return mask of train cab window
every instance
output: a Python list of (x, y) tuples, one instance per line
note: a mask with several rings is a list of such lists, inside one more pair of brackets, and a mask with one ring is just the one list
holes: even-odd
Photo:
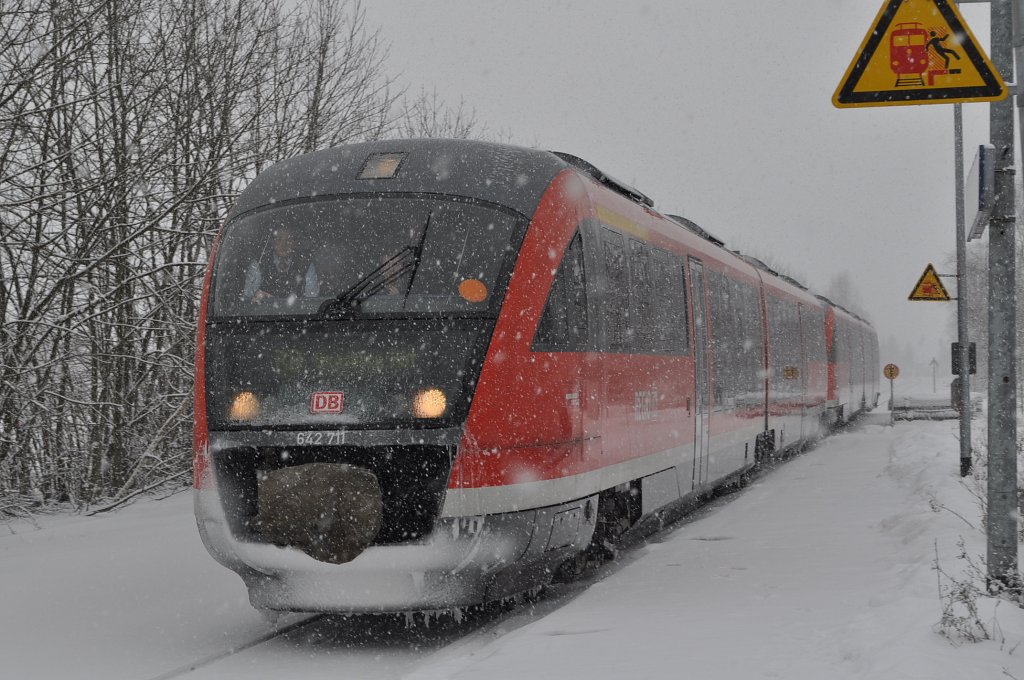
[(555, 276), (550, 293), (533, 341), (532, 351), (583, 351), (587, 348), (588, 336), (585, 271), (581, 237), (578, 232), (567, 247)]
[[(443, 198), (393, 198), (327, 197), (265, 208), (233, 220), (225, 227), (214, 274), (212, 297), (212, 318), (231, 316), (255, 317), (316, 315), (333, 299), (352, 313), (369, 314), (478, 313), (496, 314), (521, 233), (518, 218), (496, 207)], [(287, 235), (287, 250), (280, 235)]]

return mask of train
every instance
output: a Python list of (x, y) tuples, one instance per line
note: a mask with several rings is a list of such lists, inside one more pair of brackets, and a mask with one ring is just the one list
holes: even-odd
[(447, 609), (500, 600), (538, 588), (586, 556), (609, 550), (641, 523), (749, 478), (757, 467), (817, 440), (879, 402), (878, 342), (870, 323), (756, 259), (727, 249), (723, 242), (687, 218), (659, 213), (648, 196), (575, 155), (478, 141), (423, 139), (356, 143), (300, 155), (267, 168), (238, 196), (213, 246), (201, 298), (195, 369), (194, 504), (199, 533), (211, 556), (243, 578), (253, 607), (267, 611), (390, 612)]
[(890, 35), (890, 67), (897, 77), (894, 87), (925, 86), (924, 73), (928, 70), (929, 64), (928, 33), (920, 22), (898, 23)]

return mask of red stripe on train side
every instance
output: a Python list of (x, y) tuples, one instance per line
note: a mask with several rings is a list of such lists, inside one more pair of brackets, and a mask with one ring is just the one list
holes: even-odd
[[(531, 352), (531, 344), (561, 258), (582, 219), (594, 216), (590, 200), (604, 201), (605, 197), (588, 195), (588, 187), (571, 171), (557, 177), (542, 198), (526, 236), (482, 371), (448, 487), (475, 488), (516, 484), (567, 477), (693, 443), (693, 356), (636, 355), (580, 352)], [(632, 219), (640, 224), (648, 220), (635, 208)], [(625, 213), (636, 206), (624, 203), (615, 208)]]
[(575, 403), (567, 403), (565, 387), (579, 383), (585, 354), (581, 353), (530, 353), (530, 346), (561, 258), (585, 213), (586, 189), (574, 172), (566, 170), (554, 179), (540, 202), (526, 234), (484, 362), (450, 480), (450, 488), (470, 488), (548, 479), (571, 474), (581, 456), (582, 445), (576, 425)]
[(211, 281), (220, 235), (218, 235), (213, 244), (205, 275), (199, 313), (195, 354), (193, 436), (193, 482), (195, 488), (202, 488), (209, 473), (208, 430), (205, 383), (205, 343), (207, 314)]

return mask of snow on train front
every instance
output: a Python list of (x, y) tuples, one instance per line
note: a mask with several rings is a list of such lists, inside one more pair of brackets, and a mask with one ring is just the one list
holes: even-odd
[(446, 490), (475, 387), (527, 225), (547, 187), (565, 165), (551, 154), (476, 142), (418, 140), (358, 144), (312, 153), (279, 163), (261, 174), (239, 197), (217, 241), (204, 289), (196, 361), (195, 508), (201, 536), (212, 556), (244, 578), (254, 607), (279, 610), (334, 611), (431, 609), (474, 603), (515, 591), (533, 578), (515, 567), (524, 554), (537, 550), (533, 511), (483, 516), (443, 516)]

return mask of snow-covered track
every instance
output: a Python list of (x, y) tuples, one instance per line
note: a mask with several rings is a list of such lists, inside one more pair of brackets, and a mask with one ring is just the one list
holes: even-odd
[(510, 607), (511, 602), (457, 611), (344, 615), (324, 613), (307, 616), (231, 648), (204, 656), (159, 675), (149, 676), (144, 680), (163, 680), (250, 677), (277, 677), (275, 669), (284, 667), (300, 675), (312, 673), (314, 678), (321, 667), (332, 676), (358, 677), (364, 680), (375, 680), (399, 678), (412, 671), (433, 653), (450, 646), (474, 648), (534, 620), (559, 606), (557, 597), (536, 609), (526, 606)]
[(170, 680), (187, 675), (195, 671), (274, 639), (282, 637), (291, 632), (310, 625), (324, 618), (326, 614), (315, 614), (302, 619), (277, 628), (267, 633), (242, 644), (203, 657), (146, 680)]

